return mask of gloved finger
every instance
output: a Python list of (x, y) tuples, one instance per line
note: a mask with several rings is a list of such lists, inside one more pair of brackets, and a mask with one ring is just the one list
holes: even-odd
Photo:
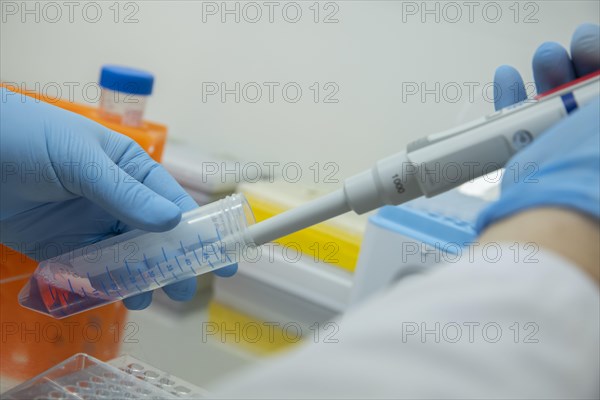
[(172, 284), (167, 286), (163, 287), (164, 292), (167, 294), (170, 299), (177, 301), (187, 301), (191, 300), (194, 296), (196, 292), (197, 288), (197, 278), (190, 278)]
[[(65, 188), (75, 194), (85, 197), (104, 209), (116, 218), (133, 227), (149, 231), (163, 231), (174, 228), (181, 219), (181, 210), (176, 204), (161, 196), (129, 175), (115, 164), (107, 155), (100, 146), (94, 146), (85, 141), (74, 141), (70, 144), (74, 147), (63, 151), (67, 154), (57, 154), (52, 158), (59, 160), (69, 160), (76, 165), (83, 166), (72, 170), (70, 177), (65, 171), (61, 172), (61, 182)], [(88, 129), (105, 129), (101, 133), (117, 134), (101, 127), (92, 126)]]
[(142, 310), (146, 308), (151, 304), (152, 300), (152, 292), (146, 292), (124, 299), (123, 302), (126, 308), (130, 310)]
[(197, 204), (166, 170), (161, 165), (155, 161), (137, 144), (124, 136), (113, 133), (109, 138), (106, 147), (110, 149), (110, 156), (120, 168), (124, 170), (136, 180), (142, 183), (156, 193), (176, 204), (183, 212), (198, 208)]
[(534, 77), (538, 93), (541, 94), (556, 87), (569, 82), (576, 78), (575, 71), (571, 60), (566, 50), (560, 44), (553, 42), (547, 42), (539, 46), (534, 55), (532, 64)]
[(576, 75), (580, 77), (596, 71), (600, 69), (600, 26), (595, 24), (588, 23), (579, 26), (574, 33), (571, 42), (571, 55)]
[[(178, 206), (184, 212), (199, 207), (196, 203), (164, 168), (156, 162), (139, 146), (121, 135), (114, 134), (109, 137), (105, 148), (110, 149), (111, 157), (121, 169), (125, 170), (130, 176), (150, 189)], [(164, 291), (171, 300), (180, 301), (188, 301), (193, 298), (197, 290), (197, 278), (191, 278), (162, 287)], [(157, 208), (153, 214), (158, 214), (163, 211)]]
[(234, 275), (237, 271), (238, 267), (237, 263), (227, 266), (218, 269), (213, 272), (216, 275), (220, 277), (230, 277)]
[(519, 72), (514, 67), (507, 65), (502, 65), (496, 69), (494, 76), (494, 101), (495, 109), (498, 110), (527, 99), (527, 96), (523, 80)]

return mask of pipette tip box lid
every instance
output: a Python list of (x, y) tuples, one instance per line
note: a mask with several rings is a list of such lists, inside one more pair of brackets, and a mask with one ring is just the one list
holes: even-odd
[(431, 198), (420, 198), (399, 206), (386, 206), (381, 208), (376, 215), (371, 217), (361, 246), (361, 251), (354, 277), (354, 282), (350, 296), (351, 307), (373, 294), (383, 290), (398, 279), (458, 260), (463, 253), (463, 248), (472, 244), (476, 237), (474, 226), (478, 213), (490, 202), (484, 198), (468, 195), (457, 189)]

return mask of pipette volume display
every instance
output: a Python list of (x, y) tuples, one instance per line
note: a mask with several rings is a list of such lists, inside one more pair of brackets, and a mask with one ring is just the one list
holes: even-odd
[(247, 242), (245, 232), (248, 226), (254, 222), (252, 212), (243, 195), (236, 194), (184, 214), (180, 223), (173, 229), (167, 232), (155, 233), (136, 230), (73, 251), (58, 257), (41, 262), (29, 282), (20, 292), (19, 301), (21, 305), (56, 318), (62, 318), (195, 276), (235, 263)]

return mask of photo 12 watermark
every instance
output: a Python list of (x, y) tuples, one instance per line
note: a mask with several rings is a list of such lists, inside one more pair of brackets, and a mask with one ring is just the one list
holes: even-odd
[(534, 242), (529, 242), (521, 243), (517, 242), (500, 244), (496, 242), (491, 242), (481, 243), (476, 241), (458, 242), (440, 242), (428, 243), (417, 241), (409, 241), (407, 240), (402, 242), (400, 249), (400, 259), (403, 265), (415, 262), (423, 264), (451, 264), (461, 262), (473, 263), (479, 260), (494, 264), (503, 261), (509, 261), (513, 263), (538, 263), (539, 259), (537, 258), (540, 248), (538, 244)]
[(11, 321), (5, 320), (0, 325), (1, 331), (0, 340), (2, 345), (6, 345), (10, 343), (59, 343), (63, 344), (90, 343), (121, 343), (134, 344), (139, 342), (139, 327), (137, 323), (133, 322), (103, 324), (96, 322), (89, 322), (83, 323), (75, 321), (45, 322), (33, 322)]
[(216, 102), (225, 103), (288, 103), (292, 104), (304, 101), (310, 101), (315, 103), (332, 104), (340, 103), (339, 92), (340, 94), (340, 87), (338, 83), (330, 81), (326, 82), (320, 82), (316, 81), (309, 84), (304, 84), (294, 81), (278, 82), (280, 81), (246, 82), (233, 81), (231, 82), (202, 82), (201, 97), (203, 103), (212, 103)]
[(402, 343), (426, 343), (435, 344), (444, 343), (448, 344), (463, 343), (483, 343), (492, 344), (507, 340), (513, 343), (528, 344), (535, 344), (539, 343), (538, 333), (540, 329), (538, 324), (534, 322), (521, 322), (501, 323), (493, 321), (478, 322), (470, 321), (458, 322), (450, 321), (444, 322), (418, 321), (404, 321), (401, 326), (402, 332), (401, 337)]
[(466, 23), (470, 24), (479, 23), (495, 24), (502, 22), (511, 22), (515, 24), (536, 24), (540, 22), (539, 18), (541, 2), (529, 1), (401, 1), (401, 23), (420, 23), (451, 24)]
[(139, 24), (140, 8), (141, 2), (133, 1), (1, 1), (0, 5), (1, 23), (43, 23), (47, 24), (68, 23), (85, 23), (94, 24), (104, 22), (111, 22), (115, 24)]
[(205, 343), (211, 340), (223, 343), (256, 343), (260, 342), (264, 344), (292, 344), (297, 343), (302, 340), (317, 343), (335, 344), (339, 343), (338, 332), (339, 334), (339, 325), (335, 322), (315, 322), (309, 326), (294, 321), (282, 322), (271, 321), (261, 322), (249, 321), (251, 322), (216, 322), (211, 321), (202, 323), (201, 332), (201, 342)]
[(312, 183), (337, 184), (341, 181), (339, 175), (340, 167), (338, 163), (331, 161), (321, 162), (317, 161), (306, 163), (291, 161), (282, 162), (278, 161), (249, 161), (245, 162), (229, 161), (216, 162), (210, 161), (200, 163), (201, 176), (199, 178), (202, 183), (218, 181), (222, 183), (229, 182), (241, 183), (245, 182), (250, 183), (264, 182), (273, 183), (276, 181), (282, 181), (286, 183), (296, 183), (300, 181), (304, 178)]
[(471, 104), (481, 100), (487, 103), (493, 104), (505, 99), (513, 103), (519, 102), (523, 98), (532, 99), (536, 94), (536, 86), (534, 82), (525, 82), (523, 88), (519, 83), (515, 83), (507, 88), (502, 88), (497, 82), (453, 81), (448, 82), (434, 81), (406, 81), (401, 84), (400, 92), (402, 100), (401, 101), (406, 104), (413, 103), (433, 103), (437, 104), (444, 103), (453, 104), (463, 102)]
[(340, 9), (342, 2), (322, 1), (202, 1), (201, 23), (215, 23), (256, 24), (260, 23), (273, 24), (281, 23), (294, 24), (305, 22), (317, 24), (336, 24), (340, 22)]

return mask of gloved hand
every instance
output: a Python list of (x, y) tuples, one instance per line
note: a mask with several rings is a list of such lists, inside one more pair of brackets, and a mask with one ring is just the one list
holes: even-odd
[[(486, 227), (496, 221), (529, 208), (549, 206), (564, 207), (590, 215), (596, 219), (600, 218), (600, 97), (589, 104), (573, 112), (540, 136), (530, 145), (514, 156), (507, 165), (502, 181), (500, 199), (484, 210), (478, 217), (477, 230), (480, 234)], [(542, 93), (567, 82), (600, 69), (600, 26), (585, 23), (576, 29), (571, 42), (571, 58), (563, 47), (556, 43), (544, 43), (537, 50), (533, 59), (533, 70), (538, 93)], [(495, 107), (499, 109), (526, 99), (522, 78), (514, 68), (502, 65), (495, 73), (495, 85), (498, 89)]]
[[(151, 231), (165, 231), (171, 229), (180, 221), (181, 213), (198, 207), (165, 169), (151, 159), (145, 151), (129, 138), (108, 129), (86, 118), (27, 96), (15, 93), (5, 88), (0, 88), (0, 141), (1, 181), (0, 202), (0, 242), (37, 260), (46, 259), (136, 228)], [(196, 279), (190, 279), (163, 288), (171, 299), (182, 301), (191, 299), (196, 292)], [(153, 295), (150, 291), (127, 299), (123, 301), (129, 309), (143, 309), (150, 304)], [(236, 270), (236, 265), (217, 270), (222, 277), (232, 275)]]

